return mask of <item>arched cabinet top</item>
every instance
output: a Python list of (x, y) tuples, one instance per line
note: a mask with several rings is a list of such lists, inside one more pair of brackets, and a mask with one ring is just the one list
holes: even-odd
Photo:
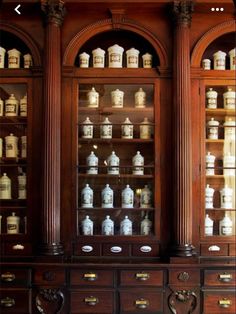
[[(20, 41), (21, 41), (23, 45), (27, 47), (32, 56), (34, 64), (34, 66), (41, 66), (42, 64), (40, 52), (38, 47), (32, 38), (21, 28), (17, 25), (6, 23), (8, 22), (1, 21), (0, 24), (0, 31), (2, 31), (10, 34), (14, 36)], [(13, 48), (18, 48), (16, 47), (10, 47)]]
[(104, 19), (106, 20), (101, 20), (89, 25), (76, 34), (74, 38), (70, 42), (65, 51), (63, 59), (63, 66), (74, 66), (77, 55), (80, 49), (84, 44), (95, 36), (107, 32), (114, 31), (114, 35), (117, 30), (132, 32), (135, 34), (140, 36), (150, 44), (158, 57), (160, 65), (164, 67), (168, 65), (166, 49), (164, 47), (156, 37), (148, 30), (144, 27), (132, 20), (124, 20), (117, 25), (110, 19)]
[(223, 23), (217, 25), (205, 33), (200, 39), (195, 46), (192, 53), (191, 58), (191, 66), (193, 67), (197, 67), (201, 66), (201, 61), (205, 52), (212, 42), (213, 42), (220, 37), (227, 34), (236, 32), (236, 21), (234, 20), (230, 20)]

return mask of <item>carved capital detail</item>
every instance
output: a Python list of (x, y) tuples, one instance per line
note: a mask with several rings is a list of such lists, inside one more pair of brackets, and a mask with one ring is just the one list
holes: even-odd
[(53, 313), (60, 313), (64, 305), (64, 295), (60, 289), (52, 289), (48, 288), (50, 289), (40, 289), (36, 297), (36, 306), (39, 312), (43, 314), (46, 314), (50, 312), (52, 313), (51, 308), (52, 310), (53, 308)]
[(168, 299), (168, 304), (169, 308), (173, 314), (176, 314), (182, 312), (176, 309), (178, 309), (180, 304), (185, 304), (185, 313), (191, 314), (192, 313), (193, 313), (197, 306), (197, 296), (194, 291), (190, 290), (180, 290), (176, 291), (173, 291), (170, 295)]
[(41, 0), (41, 8), (44, 13), (46, 17), (46, 22), (54, 24), (58, 26), (61, 26), (63, 22), (66, 10), (65, 11), (64, 1), (62, 0)]
[(112, 25), (113, 29), (119, 29), (122, 24), (124, 23), (125, 19), (125, 10), (123, 9), (111, 9), (110, 11), (112, 18), (111, 16)]
[(178, 280), (184, 282), (188, 281), (190, 277), (188, 273), (189, 272), (181, 272), (178, 276)]
[(191, 15), (193, 11), (194, 7), (193, 1), (189, 0), (185, 0), (181, 1), (174, 1), (174, 4), (173, 11), (175, 23), (178, 25), (188, 26), (189, 27), (191, 23), (191, 19), (192, 15)]

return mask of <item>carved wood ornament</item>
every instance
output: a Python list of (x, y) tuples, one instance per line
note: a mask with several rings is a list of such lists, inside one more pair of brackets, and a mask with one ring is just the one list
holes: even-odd
[(36, 306), (38, 311), (42, 314), (53, 313), (57, 314), (61, 313), (62, 310), (64, 305), (65, 299), (64, 295), (61, 290), (57, 289), (41, 289), (37, 295), (36, 298)]
[[(180, 290), (176, 291), (173, 291), (171, 295), (169, 296), (168, 300), (168, 304), (169, 308), (173, 314), (182, 313), (181, 310), (181, 305), (184, 305), (185, 312), (186, 314), (190, 314), (193, 313), (197, 306), (197, 296), (194, 291), (190, 290)], [(186, 312), (186, 310), (188, 306), (188, 310)]]

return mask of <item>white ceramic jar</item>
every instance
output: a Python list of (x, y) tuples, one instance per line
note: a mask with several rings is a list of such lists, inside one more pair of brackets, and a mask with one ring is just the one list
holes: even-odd
[(103, 189), (101, 194), (102, 204), (102, 208), (113, 208), (113, 191), (110, 187), (109, 184), (106, 184), (105, 188)]
[(106, 236), (114, 235), (114, 222), (111, 220), (109, 215), (107, 215), (105, 219), (102, 223), (102, 235), (108, 235)]
[(4, 103), (2, 99), (0, 97), (0, 116), (3, 116), (4, 112)]
[(111, 139), (112, 137), (112, 125), (108, 118), (109, 117), (105, 117), (104, 121), (101, 123), (100, 128), (100, 138), (105, 139)]
[(15, 234), (19, 233), (19, 227), (20, 221), (20, 217), (16, 216), (14, 211), (13, 213), (12, 211), (12, 215), (7, 217), (7, 233), (10, 234)]
[(139, 126), (140, 132), (140, 138), (143, 139), (151, 139), (152, 133), (152, 126), (150, 122), (147, 117), (144, 117), (144, 119), (140, 124), (140, 128)]
[(118, 89), (117, 89), (111, 92), (111, 99), (112, 107), (117, 108), (121, 108), (123, 107), (124, 97), (124, 92)]
[(236, 92), (231, 89), (233, 88), (228, 87), (226, 92), (223, 94), (223, 98), (224, 108), (226, 109), (230, 109), (235, 110), (236, 98)]
[(33, 63), (32, 61), (32, 57), (31, 54), (26, 54), (23, 56), (24, 62), (24, 68), (28, 68), (32, 67)]
[(2, 232), (2, 215), (0, 215), (0, 235)]
[(133, 172), (132, 170), (133, 175), (143, 175), (144, 173), (144, 167), (143, 169), (144, 163), (144, 158), (140, 153), (140, 151), (137, 151), (136, 155), (132, 158)]
[(206, 157), (205, 155), (206, 169), (206, 175), (214, 175), (214, 170), (215, 172), (214, 165), (215, 159), (216, 157), (209, 152), (208, 151)]
[(205, 219), (205, 236), (212, 236), (213, 234), (213, 227), (214, 221), (210, 218), (208, 214), (206, 214)]
[(210, 70), (211, 68), (211, 60), (209, 59), (203, 59), (202, 62), (202, 68), (205, 70)]
[(144, 89), (140, 88), (139, 89), (135, 94), (135, 107), (138, 108), (144, 108), (146, 104), (146, 92), (142, 90)]
[(89, 63), (90, 55), (85, 52), (84, 52), (80, 54), (79, 55), (79, 60), (80, 68), (87, 68), (89, 67)]
[(217, 52), (213, 54), (214, 62), (214, 70), (225, 70), (226, 64), (226, 53), (221, 51), (217, 51)]
[(231, 236), (233, 233), (233, 223), (231, 219), (230, 218), (226, 212), (224, 218), (220, 221), (219, 226), (219, 234), (222, 236)]
[(132, 48), (126, 51), (126, 60), (127, 68), (138, 68), (139, 66), (139, 52), (140, 54), (139, 50), (135, 49), (136, 48)]
[(119, 157), (115, 154), (115, 151), (112, 151), (111, 155), (108, 157), (106, 161), (107, 163), (108, 169), (107, 167), (108, 174), (114, 175), (118, 175), (119, 173), (119, 165), (120, 161)]
[(105, 62), (105, 51), (103, 49), (99, 48), (92, 50), (93, 60), (93, 67), (96, 68), (104, 68)]
[(0, 179), (0, 199), (9, 199), (13, 198), (11, 196), (11, 180), (7, 175), (6, 173), (3, 173), (3, 175)]
[(210, 89), (206, 92), (207, 108), (210, 109), (216, 109), (217, 107), (217, 98), (218, 94), (217, 92), (212, 89), (214, 88), (208, 88)]
[(27, 95), (26, 95), (21, 99), (20, 100), (20, 116), (26, 117), (27, 115)]
[(126, 188), (122, 190), (122, 207), (125, 208), (133, 208), (134, 206), (134, 192), (130, 187), (129, 185), (126, 185)]
[(229, 51), (230, 63), (230, 70), (236, 70), (236, 48), (233, 48), (233, 49)]
[(26, 175), (27, 174), (23, 173), (22, 174), (18, 176), (18, 199), (26, 199), (27, 195), (26, 190)]
[(133, 137), (133, 126), (131, 122), (127, 116), (126, 118), (122, 125), (121, 126), (121, 137), (125, 139), (132, 139)]
[(81, 224), (82, 226), (82, 234), (85, 235), (93, 235), (93, 222), (89, 217), (87, 214), (84, 220), (83, 220)]
[(27, 136), (21, 136), (21, 158), (26, 158), (27, 156)]
[(99, 94), (95, 89), (93, 86), (92, 88), (87, 94), (87, 99), (88, 107), (91, 108), (98, 108), (99, 104)]
[(89, 117), (85, 117), (87, 118), (83, 121), (81, 129), (82, 137), (83, 138), (89, 139), (93, 138), (93, 123), (90, 121)]
[(87, 170), (87, 174), (98, 174), (98, 158), (94, 153), (92, 150), (90, 154), (86, 159), (86, 162), (88, 167)]
[(86, 184), (84, 188), (82, 189), (81, 194), (81, 207), (84, 208), (92, 208), (93, 206), (93, 191), (90, 187), (89, 184)]
[(0, 138), (0, 158), (4, 157), (3, 156), (3, 140), (4, 139)]
[(219, 121), (214, 120), (214, 118), (211, 118), (207, 123), (208, 129), (207, 127), (208, 131), (208, 139), (218, 139), (218, 133), (219, 125)]
[(18, 102), (15, 97), (14, 94), (11, 94), (9, 98), (5, 101), (5, 116), (17, 116), (18, 114)]
[(146, 54), (142, 55), (143, 64), (143, 68), (152, 68), (152, 55), (148, 53), (144, 53)]
[(236, 133), (236, 121), (234, 120), (231, 119), (233, 118), (228, 118), (224, 123), (224, 139), (228, 141), (235, 141)]
[(7, 52), (8, 54), (8, 68), (20, 68), (20, 58), (21, 52), (16, 49), (12, 49)]
[(209, 185), (208, 183), (205, 189), (205, 208), (210, 209), (208, 208), (213, 208), (213, 198), (215, 190), (209, 186)]
[(129, 216), (125, 216), (125, 218), (121, 221), (120, 226), (120, 235), (132, 235), (132, 221), (127, 217)]
[(224, 185), (226, 186), (221, 190), (220, 189), (221, 201), (221, 208), (229, 209), (233, 207), (232, 204), (232, 200), (233, 192), (232, 188), (229, 188), (228, 185)]
[(17, 158), (18, 154), (18, 137), (15, 136), (11, 133), (10, 135), (5, 137), (5, 153), (7, 158)]
[(140, 231), (141, 235), (150, 235), (151, 233), (152, 223), (151, 219), (150, 221), (147, 214), (144, 219), (141, 222)]
[(122, 68), (123, 54), (124, 48), (116, 44), (108, 48), (108, 62), (109, 68)]
[[(224, 175), (229, 176), (235, 176), (235, 156), (232, 155), (228, 152), (225, 156), (224, 154), (223, 163), (224, 171)], [(227, 168), (229, 169), (226, 169)]]
[(140, 202), (140, 207), (143, 208), (150, 208), (152, 205), (152, 193), (148, 186), (149, 185), (145, 185), (143, 189), (141, 189)]
[(4, 68), (5, 66), (5, 56), (6, 50), (2, 47), (0, 47), (0, 68)]

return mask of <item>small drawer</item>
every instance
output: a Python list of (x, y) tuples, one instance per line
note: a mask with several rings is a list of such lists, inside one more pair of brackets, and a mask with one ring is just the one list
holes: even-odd
[(236, 284), (236, 272), (233, 270), (206, 270), (204, 273), (204, 285), (209, 286), (235, 286)]
[(200, 284), (200, 271), (198, 270), (193, 270), (189, 269), (181, 270), (177, 269), (179, 270), (169, 270), (169, 284), (172, 285), (180, 285), (181, 283), (187, 285), (196, 285)]
[(147, 256), (154, 257), (158, 256), (159, 252), (159, 245), (157, 244), (136, 244), (132, 246), (132, 255), (135, 256)]
[(104, 244), (103, 247), (103, 255), (106, 256), (130, 256), (130, 246), (127, 244)]
[(72, 290), (71, 293), (71, 314), (91, 314), (96, 313), (96, 314), (100, 313), (104, 314), (108, 313), (109, 314), (113, 313), (114, 303), (114, 292), (110, 290), (102, 290), (104, 291), (98, 290)]
[(123, 286), (150, 286), (162, 286), (163, 284), (163, 271), (161, 270), (145, 270), (141, 269), (139, 270), (122, 270), (120, 273), (120, 285)]
[(91, 243), (80, 243), (75, 245), (74, 249), (75, 255), (82, 256), (100, 256), (101, 254), (101, 246), (99, 244)]
[(52, 268), (37, 268), (34, 273), (33, 280), (34, 283), (40, 285), (49, 285), (47, 284), (54, 285), (63, 285), (65, 282), (65, 272), (63, 269), (54, 267)]
[(22, 289), (6, 289), (4, 290), (0, 289), (0, 313), (3, 314), (7, 313), (18, 314), (26, 314), (31, 313), (30, 305), (31, 303), (31, 292), (30, 290)]
[(204, 313), (219, 314), (227, 313), (228, 314), (230, 313), (235, 314), (236, 312), (235, 295), (235, 291), (231, 291), (229, 292), (204, 292)]
[(230, 243), (229, 246), (229, 255), (232, 256), (236, 256), (236, 245), (232, 243)]
[(32, 246), (30, 243), (12, 242), (7, 242), (9, 243), (5, 243), (5, 255), (10, 256), (25, 256), (32, 255)]
[(134, 314), (142, 313), (143, 314), (147, 314), (152, 313), (159, 314), (163, 313), (163, 296), (161, 292), (154, 291), (152, 290), (148, 291), (148, 289), (143, 290), (143, 289), (138, 290), (131, 289), (133, 290), (122, 290), (120, 293), (120, 301), (121, 313), (123, 314), (127, 313)]
[(4, 287), (11, 286), (26, 286), (30, 285), (31, 279), (31, 270), (25, 269), (4, 268), (3, 268), (1, 266), (0, 277), (0, 286)]
[(94, 286), (113, 286), (113, 272), (108, 270), (90, 270), (73, 269), (70, 273), (70, 279), (71, 285)]
[(201, 244), (201, 255), (204, 256), (228, 256), (228, 244), (216, 243), (211, 243), (209, 244)]

